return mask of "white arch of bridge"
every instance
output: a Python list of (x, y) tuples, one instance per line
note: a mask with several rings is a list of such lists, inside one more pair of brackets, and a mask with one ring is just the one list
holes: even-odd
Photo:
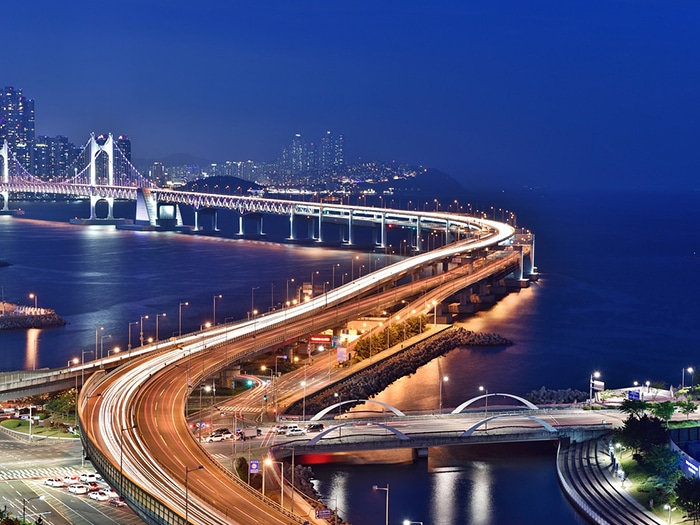
[(354, 400), (348, 400), (339, 402), (329, 406), (323, 409), (313, 416), (309, 421), (317, 421), (323, 418), (327, 414), (336, 408), (338, 408), (344, 404), (357, 403), (365, 402), (377, 404), (390, 411), (399, 417), (405, 417), (405, 414), (398, 409), (392, 406), (382, 402), (374, 400), (368, 399), (356, 399)]
[(500, 396), (508, 397), (516, 400), (521, 402), (528, 408), (535, 410), (539, 410), (539, 407), (530, 402), (522, 397), (511, 394), (503, 393), (491, 393), (474, 397), (468, 400), (460, 405), (451, 412), (453, 414), (457, 414), (461, 413), (464, 409), (470, 405), (475, 402), (489, 397)]
[[(355, 426), (357, 422), (353, 421), (349, 421), (338, 425), (335, 425), (326, 429), (307, 442), (307, 446), (314, 446), (325, 436), (337, 429), (348, 426)], [(390, 431), (402, 441), (408, 441), (410, 438), (395, 428), (383, 423), (368, 421), (363, 421), (363, 425), (380, 427)]]
[(500, 414), (482, 420), (476, 423), (462, 434), (461, 437), (470, 437), (476, 429), (483, 425), (485, 425), (489, 422), (496, 419), (511, 418), (526, 418), (536, 422), (542, 426), (546, 430), (551, 433), (556, 433), (557, 429), (548, 423), (535, 416), (524, 414)]

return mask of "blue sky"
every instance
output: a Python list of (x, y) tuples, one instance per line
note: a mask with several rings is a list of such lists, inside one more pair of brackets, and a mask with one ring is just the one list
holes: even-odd
[(36, 100), (37, 133), (67, 135), (75, 142), (84, 143), (90, 131), (130, 135), (134, 157), (157, 158), (173, 153), (189, 153), (214, 160), (273, 160), (295, 132), (316, 140), (326, 129), (345, 134), (347, 157), (417, 163), (446, 171), (465, 185), (521, 187), (697, 188), (698, 170), (700, 62), (700, 4), (694, 0), (562, 0), (416, 1), (231, 1), (129, 0), (107, 3), (38, 1), (3, 4), (3, 40), (2, 83), (17, 87)]

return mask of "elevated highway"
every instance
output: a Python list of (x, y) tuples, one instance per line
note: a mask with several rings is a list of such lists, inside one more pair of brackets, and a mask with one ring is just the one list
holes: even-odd
[(185, 336), (126, 364), (109, 373), (98, 372), (87, 381), (79, 398), (79, 413), (86, 451), (103, 476), (121, 490), (133, 508), (149, 523), (185, 523), (185, 513), (193, 523), (301, 523), (314, 520), (299, 513), (294, 514), (261, 495), (220, 467), (193, 438), (185, 420), (185, 403), (189, 387), (229, 363), (247, 358), (291, 338), (335, 326), (344, 319), (360, 316), (425, 290), (447, 297), (470, 282), (519, 263), (520, 254), (511, 253), (487, 267), (468, 271), (464, 268), (405, 284), (397, 284), (399, 279), (456, 255), (495, 246), (507, 240), (514, 232), (510, 226), (488, 221), (490, 230), (479, 239), (470, 238), (433, 251), (418, 255), (372, 273), (295, 307), (236, 323)]

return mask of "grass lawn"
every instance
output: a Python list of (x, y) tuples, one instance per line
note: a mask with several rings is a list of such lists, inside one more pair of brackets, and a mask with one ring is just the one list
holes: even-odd
[[(650, 476), (649, 472), (642, 468), (632, 459), (633, 451), (625, 450), (621, 453), (617, 452), (617, 457), (627, 478), (624, 485), (628, 494), (632, 496), (636, 501), (646, 509), (649, 510), (650, 506), (650, 499), (653, 497), (651, 492), (643, 487), (645, 480)], [(671, 523), (676, 524), (684, 523), (685, 513), (682, 509), (678, 508), (674, 505), (671, 514)], [(654, 503), (653, 513), (664, 521), (668, 520), (668, 510), (664, 510), (664, 504), (658, 501)]]
[[(43, 427), (40, 422), (35, 422), (33, 426), (32, 433), (33, 436), (42, 437), (51, 437), (76, 438), (80, 436), (66, 432), (63, 428)], [(3, 427), (20, 433), (29, 434), (29, 420), (9, 419), (0, 423)]]

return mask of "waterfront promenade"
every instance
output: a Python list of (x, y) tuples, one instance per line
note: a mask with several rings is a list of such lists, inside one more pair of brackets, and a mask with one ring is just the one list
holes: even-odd
[(627, 493), (622, 480), (616, 476), (612, 458), (608, 451), (609, 437), (578, 443), (566, 447), (561, 446), (557, 458), (557, 472), (562, 490), (575, 507), (593, 523), (601, 525), (666, 525), (666, 521), (660, 519), (643, 507)]

